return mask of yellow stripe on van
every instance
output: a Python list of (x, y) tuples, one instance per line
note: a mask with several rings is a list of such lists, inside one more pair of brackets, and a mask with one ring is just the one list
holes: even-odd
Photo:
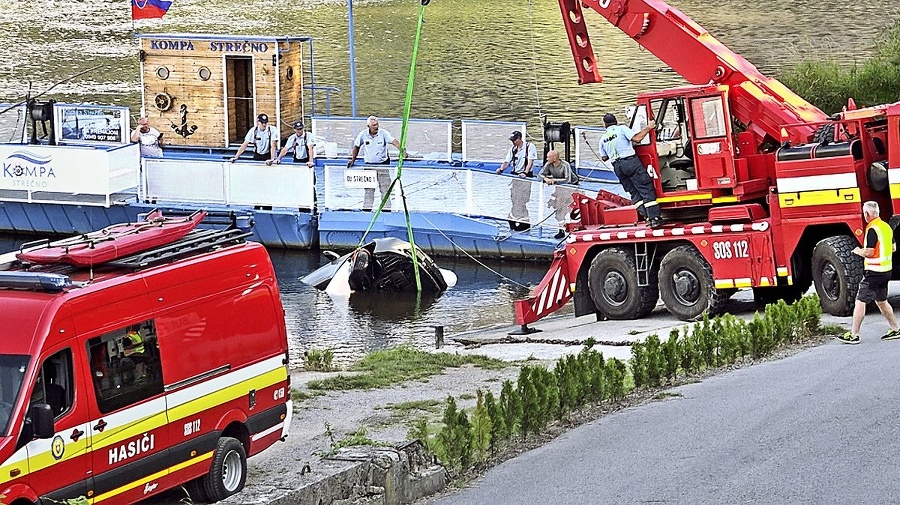
[[(159, 412), (146, 416), (126, 425), (111, 429), (102, 433), (94, 432), (91, 441), (91, 451), (87, 451), (86, 437), (76, 442), (67, 442), (64, 459), (81, 456), (87, 452), (98, 451), (131, 440), (151, 431), (162, 428), (167, 424), (189, 416), (195, 416), (204, 411), (242, 397), (251, 389), (259, 390), (287, 380), (287, 373), (283, 365), (269, 371), (186, 403), (165, 412)], [(21, 474), (16, 478), (48, 468), (58, 463), (49, 450), (31, 456), (27, 461), (23, 460), (16, 464), (4, 466), (1, 470), (6, 476), (12, 468), (20, 468)], [(126, 409), (141, 409), (142, 405), (136, 404)], [(96, 419), (91, 421), (92, 425), (96, 423)], [(219, 377), (228, 377), (228, 373)]]
[(729, 289), (735, 287), (733, 279), (723, 279), (721, 280), (715, 280), (715, 289)]
[(196, 416), (197, 412), (202, 412), (219, 405), (246, 396), (248, 390), (252, 389), (257, 391), (287, 380), (287, 373), (283, 365), (272, 370), (242, 382), (217, 391), (213, 393), (170, 409), (168, 413), (172, 422), (190, 416)]
[(211, 451), (181, 463), (177, 464), (153, 474), (110, 491), (94, 498), (90, 503), (98, 503), (106, 500), (158, 479), (160, 479), (170, 474), (213, 457), (214, 452)]
[(808, 206), (854, 203), (861, 201), (859, 188), (846, 188), (837, 190), (827, 190), (809, 191), (794, 193), (785, 193), (779, 194), (779, 204), (781, 208), (794, 208)]

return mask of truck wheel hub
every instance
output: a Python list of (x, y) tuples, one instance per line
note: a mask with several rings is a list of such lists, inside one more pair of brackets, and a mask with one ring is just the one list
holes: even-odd
[(839, 276), (834, 265), (829, 263), (822, 268), (822, 287), (824, 294), (833, 300), (837, 299), (839, 294), (840, 288)]
[(681, 271), (676, 274), (674, 278), (674, 287), (675, 293), (680, 302), (689, 304), (698, 301), (700, 294), (700, 283), (696, 276), (691, 271)]
[(627, 296), (627, 282), (621, 273), (617, 272), (609, 272), (606, 276), (604, 280), (603, 290), (604, 296), (609, 303), (616, 305), (623, 304)]

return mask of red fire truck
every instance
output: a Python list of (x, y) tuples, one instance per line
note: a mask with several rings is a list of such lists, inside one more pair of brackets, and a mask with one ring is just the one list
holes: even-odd
[(270, 258), (262, 245), (243, 241), (247, 234), (237, 229), (193, 230), (203, 215), (167, 219), (154, 212), (148, 219), (61, 241), (27, 245), (17, 254), (0, 256), (0, 306), (3, 312), (0, 342), (0, 502), (8, 504), (61, 503), (133, 503), (186, 482), (194, 501), (220, 500), (243, 489), (246, 477), (246, 459), (286, 437), (292, 414), (287, 365), (287, 345), (284, 315)]
[(861, 211), (863, 201), (876, 200), (885, 218), (898, 213), (900, 202), (900, 103), (857, 109), (851, 99), (846, 110), (830, 117), (730, 50), (678, 10), (659, 0), (559, 0), (580, 83), (601, 82), (584, 19), (583, 6), (594, 10), (663, 61), (693, 85), (639, 94), (631, 125), (636, 129), (654, 119), (658, 126), (636, 148), (637, 155), (652, 177), (666, 226), (655, 230), (641, 224), (630, 201), (602, 190), (596, 199), (576, 194), (573, 207), (581, 222), (570, 225), (571, 233), (531, 298), (516, 302), (516, 322), (524, 327), (557, 309), (573, 297), (576, 315), (595, 313), (603, 318), (634, 319), (650, 314), (660, 297), (670, 313), (686, 321), (722, 311), (726, 300), (739, 288), (752, 288), (758, 300), (797, 299), (814, 283), (824, 310), (835, 315), (850, 315), (863, 264), (850, 250), (859, 245), (865, 225)]

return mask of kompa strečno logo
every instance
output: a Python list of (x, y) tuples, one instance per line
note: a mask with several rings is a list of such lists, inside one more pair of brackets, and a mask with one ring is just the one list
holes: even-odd
[(47, 179), (56, 179), (56, 175), (53, 168), (49, 164), (53, 158), (50, 155), (42, 156), (26, 151), (15, 151), (2, 162), (2, 175), (4, 179), (9, 178), (15, 179), (13, 185), (24, 189), (31, 188), (40, 188), (47, 187)]

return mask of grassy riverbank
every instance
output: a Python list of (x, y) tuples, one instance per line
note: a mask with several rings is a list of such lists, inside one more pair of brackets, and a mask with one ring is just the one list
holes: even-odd
[(779, 76), (779, 80), (799, 95), (829, 114), (840, 111), (847, 103), (847, 99), (852, 97), (859, 107), (890, 103), (900, 100), (900, 30), (900, 20), (896, 20), (891, 29), (876, 39), (874, 55), (870, 59), (848, 68), (837, 61), (804, 61)]

